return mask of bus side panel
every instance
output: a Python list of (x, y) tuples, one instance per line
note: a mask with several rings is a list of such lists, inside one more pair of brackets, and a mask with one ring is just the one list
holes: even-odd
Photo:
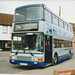
[[(71, 51), (71, 56), (75, 55), (74, 54), (74, 52), (73, 48), (57, 48), (55, 49), (54, 47), (53, 51), (54, 49), (53, 54), (53, 58), (52, 62), (54, 65), (54, 57), (55, 51), (58, 55), (58, 62), (60, 62), (64, 60), (69, 58), (69, 51)], [(68, 51), (67, 52), (65, 55), (64, 50)]]

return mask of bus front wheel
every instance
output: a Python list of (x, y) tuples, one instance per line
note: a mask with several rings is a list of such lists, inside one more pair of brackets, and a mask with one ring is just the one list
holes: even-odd
[(54, 56), (54, 64), (55, 66), (58, 62), (58, 57), (56, 53)]

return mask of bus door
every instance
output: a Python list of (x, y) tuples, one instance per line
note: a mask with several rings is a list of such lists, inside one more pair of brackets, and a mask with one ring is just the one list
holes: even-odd
[(50, 64), (48, 63), (52, 63), (52, 36), (47, 36), (46, 34), (45, 39), (45, 65)]

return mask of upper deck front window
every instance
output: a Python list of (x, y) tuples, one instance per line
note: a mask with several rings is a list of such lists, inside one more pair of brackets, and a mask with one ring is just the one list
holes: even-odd
[(15, 14), (14, 22), (15, 20), (16, 22), (19, 21), (24, 21), (35, 20), (39, 20), (43, 19), (43, 7), (23, 7), (25, 8), (16, 9)]

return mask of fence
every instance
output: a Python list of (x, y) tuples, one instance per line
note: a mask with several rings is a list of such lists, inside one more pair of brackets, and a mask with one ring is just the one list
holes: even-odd
[(75, 69), (69, 69), (67, 70), (54, 70), (53, 75), (75, 75)]

